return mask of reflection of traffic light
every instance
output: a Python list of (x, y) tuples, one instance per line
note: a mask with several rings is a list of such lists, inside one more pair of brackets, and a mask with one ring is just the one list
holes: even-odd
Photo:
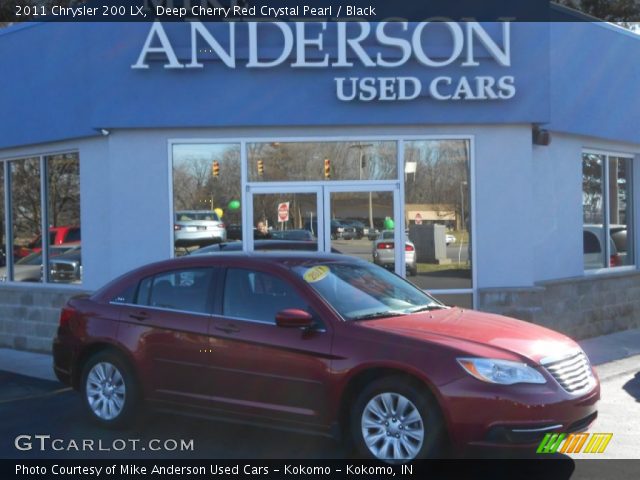
[(264, 167), (263, 160), (257, 160), (257, 165), (258, 173), (261, 177), (263, 175), (264, 171)]
[(325, 159), (324, 162), (324, 177), (328, 179), (331, 177), (331, 168), (330, 161), (329, 159)]
[(213, 161), (212, 166), (212, 175), (214, 178), (218, 178), (219, 176), (220, 170), (220, 166), (218, 161)]

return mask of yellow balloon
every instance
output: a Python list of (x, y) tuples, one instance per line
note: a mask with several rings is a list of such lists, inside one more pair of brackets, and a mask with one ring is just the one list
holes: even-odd
[(224, 213), (222, 209), (218, 207), (219, 208), (214, 209), (214, 212), (219, 216), (217, 217), (222, 218)]

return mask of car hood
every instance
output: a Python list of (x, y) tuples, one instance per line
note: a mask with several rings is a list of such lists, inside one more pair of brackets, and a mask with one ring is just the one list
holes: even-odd
[[(439, 343), (443, 341), (452, 346), (457, 346), (462, 350), (469, 350), (463, 343), (470, 342), (480, 346), (496, 348), (528, 359), (538, 364), (542, 358), (560, 356), (579, 348), (574, 341), (562, 334), (534, 324), (498, 315), (457, 308), (451, 308), (395, 317), (357, 322), (363, 327)], [(483, 353), (487, 353), (488, 349), (480, 349)]]

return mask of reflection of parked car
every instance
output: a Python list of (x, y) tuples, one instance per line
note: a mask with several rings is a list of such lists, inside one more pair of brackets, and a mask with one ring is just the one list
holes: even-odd
[[(604, 227), (601, 225), (584, 225), (583, 230), (583, 242), (584, 264), (585, 269), (591, 269), (604, 268)], [(627, 229), (626, 225), (610, 225), (609, 251), (610, 255), (608, 265), (610, 267), (622, 266), (627, 264)]]
[(175, 215), (174, 234), (175, 232), (175, 246), (182, 247), (197, 245), (207, 245), (213, 243), (225, 241), (227, 237), (225, 226), (218, 216), (216, 212), (205, 210), (193, 210), (189, 211), (177, 211)]
[(581, 432), (595, 421), (600, 391), (598, 379), (583, 350), (570, 338), (541, 326), (493, 314), (445, 306), (412, 284), (373, 264), (344, 255), (296, 253), (188, 256), (138, 268), (92, 294), (73, 297), (62, 309), (53, 348), (54, 372), (61, 382), (80, 392), (83, 409), (100, 425), (108, 428), (125, 427), (153, 406), (176, 413), (285, 429), (304, 427), (307, 433), (344, 435), (360, 456), (399, 463), (425, 457), (440, 457), (451, 446), (454, 458), (472, 447), (534, 451), (546, 432)]
[[(42, 279), (42, 252), (40, 250), (18, 260), (14, 265), (14, 270), (13, 281), (20, 282), (40, 282)], [(78, 245), (60, 245), (49, 247), (49, 252), (50, 264), (55, 258), (72, 250), (79, 249)], [(7, 274), (7, 266), (0, 268), (0, 281), (4, 282), (8, 281)]]
[[(57, 227), (49, 227), (49, 245), (76, 244), (80, 244), (81, 240), (81, 229), (77, 226), (61, 226)], [(42, 243), (41, 235), (39, 235), (27, 245), (34, 252), (40, 252), (42, 247), (41, 243)]]
[[(315, 241), (311, 242), (304, 241), (284, 240), (269, 240), (254, 240), (254, 250), (284, 250), (317, 251), (317, 244)], [(225, 242), (201, 248), (191, 252), (190, 255), (196, 255), (232, 251), (242, 251), (242, 242)], [(342, 253), (332, 247), (331, 251), (334, 253)]]
[[(378, 239), (374, 241), (372, 254), (374, 263), (387, 268), (393, 269), (395, 265), (394, 231), (390, 230), (385, 230), (379, 235)], [(415, 245), (405, 236), (405, 262), (408, 275), (417, 275), (417, 261), (415, 249)]]
[(70, 250), (60, 255), (54, 257), (49, 260), (50, 281), (58, 283), (80, 283), (82, 278), (81, 248), (78, 247)]
[(231, 224), (226, 226), (227, 238), (227, 240), (242, 240), (242, 225), (240, 224)]
[(290, 230), (272, 230), (270, 233), (272, 239), (282, 240), (303, 241), (314, 241), (314, 237), (309, 230), (299, 229), (294, 229)]
[(355, 230), (355, 238), (360, 239), (364, 237), (364, 236), (368, 234), (368, 230), (365, 226), (361, 221), (348, 219), (346, 220), (341, 220), (341, 223), (346, 226), (351, 227)]
[(455, 236), (450, 234), (446, 234), (446, 245), (449, 245), (456, 242), (456, 240)]
[[(344, 231), (344, 226), (340, 221), (336, 220), (331, 220), (330, 224), (331, 232), (331, 239), (335, 240), (336, 239), (341, 238)], [(317, 220), (315, 219), (312, 221), (306, 221), (304, 227), (305, 230), (309, 230), (316, 238), (318, 231)]]

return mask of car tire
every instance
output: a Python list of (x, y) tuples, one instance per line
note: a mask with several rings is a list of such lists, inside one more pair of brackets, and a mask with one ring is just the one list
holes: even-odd
[(351, 439), (358, 452), (366, 458), (378, 459), (391, 463), (402, 463), (421, 458), (435, 458), (443, 453), (445, 433), (443, 420), (438, 406), (426, 387), (420, 387), (403, 377), (385, 377), (368, 384), (357, 396), (351, 407), (350, 423)]
[(417, 276), (417, 268), (411, 268), (407, 270), (409, 276)]
[(113, 351), (102, 351), (90, 357), (84, 366), (81, 379), (81, 389), (85, 410), (93, 420), (104, 427), (116, 429), (123, 428), (131, 423), (140, 403), (140, 390), (131, 368), (121, 355)]

